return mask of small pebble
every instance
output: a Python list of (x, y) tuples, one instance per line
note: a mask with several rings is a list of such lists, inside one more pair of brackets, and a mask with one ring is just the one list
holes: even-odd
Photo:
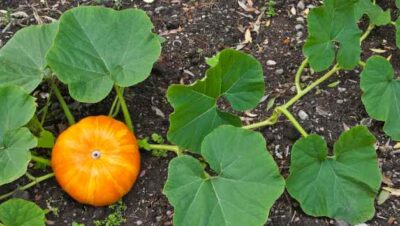
[(265, 63), (269, 66), (273, 66), (277, 64), (276, 61), (272, 60), (269, 60)]
[(301, 37), (303, 36), (303, 32), (299, 31), (300, 32), (297, 32), (296, 36), (300, 38)]
[(139, 220), (137, 220), (136, 223), (136, 225), (142, 225), (143, 223), (143, 221)]
[(281, 67), (279, 70), (278, 68), (275, 72), (276, 75), (281, 75), (285, 72), (284, 71)]
[(338, 87), (338, 91), (341, 92), (345, 92), (346, 90), (346, 88), (344, 88)]
[(342, 100), (337, 100), (338, 105), (339, 104), (343, 104), (345, 102)]
[(305, 27), (304, 26), (300, 24), (296, 24), (298, 25), (295, 25), (295, 29), (297, 30), (301, 30)]
[(302, 110), (301, 109), (298, 113), (299, 118), (302, 120), (307, 120), (309, 117), (307, 113)]
[(305, 5), (303, 1), (299, 1), (297, 5), (297, 8), (301, 10), (304, 10), (305, 9)]
[(304, 23), (305, 21), (306, 20), (302, 17), (298, 17), (297, 16), (296, 21), (300, 23)]

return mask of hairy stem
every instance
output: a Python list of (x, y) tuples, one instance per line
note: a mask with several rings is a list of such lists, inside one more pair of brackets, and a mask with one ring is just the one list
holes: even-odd
[(50, 86), (55, 95), (58, 100), (60, 104), (68, 121), (69, 125), (71, 125), (75, 124), (75, 120), (64, 99), (61, 93), (54, 80), (55, 79), (50, 79)]
[(1, 200), (5, 199), (11, 196), (16, 192), (19, 191), (23, 191), (28, 189), (32, 187), (41, 182), (51, 178), (54, 177), (54, 173), (50, 173), (40, 177), (36, 177), (32, 182), (25, 185), (21, 187), (20, 187), (13, 191), (0, 196), (0, 200)]
[(295, 118), (287, 109), (283, 108), (278, 108), (278, 111), (282, 112), (287, 118), (291, 123), (300, 133), (303, 137), (307, 137), (308, 135), (307, 133), (300, 124)]
[(304, 69), (307, 65), (308, 63), (308, 59), (306, 58), (301, 64), (295, 76), (295, 83), (297, 92), (301, 92), (302, 88), (301, 87), (300, 81), (302, 73), (303, 73)]
[(31, 160), (36, 162), (39, 163), (43, 164), (47, 166), (51, 166), (51, 161), (48, 159), (42, 157), (36, 156), (32, 154), (31, 156)]
[(123, 96), (123, 91), (120, 86), (115, 85), (114, 87), (118, 97), (121, 107), (124, 117), (126, 123), (128, 127), (132, 132), (134, 131), (132, 122), (131, 118), (127, 105)]

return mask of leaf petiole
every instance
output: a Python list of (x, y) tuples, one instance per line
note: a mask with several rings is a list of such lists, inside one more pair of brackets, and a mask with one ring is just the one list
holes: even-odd
[(303, 72), (305, 67), (307, 66), (308, 62), (308, 58), (306, 58), (301, 64), (295, 76), (295, 83), (297, 92), (301, 92), (302, 90), (300, 82), (301, 76)]
[(71, 125), (75, 124), (75, 120), (72, 114), (61, 93), (54, 80), (55, 79), (50, 79), (50, 86), (55, 95), (59, 102), (61, 107), (63, 110), (69, 124), (70, 125)]
[(162, 150), (175, 152), (178, 156), (180, 156), (184, 153), (183, 152), (178, 146), (170, 145), (151, 144), (149, 144), (148, 147), (149, 149), (156, 150)]
[(116, 95), (113, 102), (109, 112), (108, 116), (113, 117), (115, 117), (118, 113), (120, 109), (120, 104), (119, 100), (118, 95)]
[(11, 196), (16, 192), (19, 191), (23, 191), (28, 189), (41, 182), (51, 178), (54, 177), (55, 174), (54, 173), (50, 173), (43, 176), (35, 178), (35, 180), (30, 183), (29, 183), (22, 187), (15, 189), (15, 190), (0, 196), (0, 200), (6, 199), (7, 198)]
[(31, 160), (36, 162), (39, 163), (43, 164), (47, 166), (51, 166), (51, 161), (48, 159), (41, 157), (33, 155), (31, 155)]
[(133, 132), (134, 132), (133, 126), (131, 118), (127, 105), (123, 96), (123, 88), (120, 87), (116, 85), (114, 87), (117, 94), (117, 96), (119, 100), (124, 117), (126, 123), (129, 129)]

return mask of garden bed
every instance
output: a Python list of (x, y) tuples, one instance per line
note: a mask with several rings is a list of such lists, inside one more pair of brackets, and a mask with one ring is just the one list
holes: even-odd
[[(153, 68), (151, 75), (146, 81), (126, 91), (126, 98), (137, 136), (141, 138), (148, 137), (155, 132), (165, 137), (169, 124), (168, 117), (173, 110), (165, 98), (168, 85), (181, 83), (188, 84), (203, 76), (208, 67), (205, 62), (205, 57), (210, 57), (225, 48), (238, 48), (256, 57), (263, 64), (267, 95), (255, 110), (241, 116), (248, 123), (260, 121), (268, 117), (273, 111), (271, 98), (277, 104), (282, 104), (296, 94), (293, 81), (298, 66), (303, 60), (302, 47), (307, 36), (305, 18), (308, 6), (316, 6), (318, 1), (305, 1), (300, 5), (297, 0), (278, 1), (273, 8), (277, 15), (271, 14), (262, 16), (257, 12), (268, 6), (267, 1), (255, 2), (255, 12), (247, 11), (235, 1), (225, 0), (186, 1), (182, 0), (157, 0), (149, 5), (140, 0), (131, 1), (122, 1), (121, 8), (137, 7), (146, 11), (155, 25), (154, 32), (166, 38), (160, 58)], [(361, 91), (359, 87), (359, 79), (360, 67), (353, 71), (343, 72), (333, 77), (313, 91), (314, 97), (306, 96), (291, 110), (309, 133), (317, 133), (325, 137), (330, 148), (345, 129), (360, 124), (368, 126), (378, 140), (378, 155), (383, 174), (387, 179), (383, 181), (394, 187), (400, 187), (400, 152), (393, 152), (393, 144), (382, 130), (383, 123), (369, 119), (361, 100)], [(121, 214), (127, 221), (122, 225), (172, 225), (173, 209), (162, 192), (167, 176), (167, 167), (172, 154), (167, 157), (156, 157), (144, 149), (141, 153), (142, 159), (142, 167), (139, 178), (134, 187), (123, 199), (123, 203), (128, 208)], [(96, 208), (79, 204), (73, 200), (61, 190), (55, 180), (51, 179), (23, 192), (18, 192), (15, 196), (31, 200), (45, 208), (55, 210), (46, 216), (48, 225), (70, 225), (74, 222), (93, 225), (94, 221), (105, 219), (113, 210), (106, 207)], [(5, 31), (0, 34), (0, 40), (3, 45), (21, 28), (30, 24), (36, 24), (41, 19), (45, 22), (58, 18), (62, 12), (78, 5), (90, 5), (100, 1), (59, 1), (47, 0), (45, 4), (38, 1), (20, 1), (6, 0), (0, 3), (0, 8), (16, 14), (9, 23), (0, 23), (0, 29)], [(260, 130), (267, 139), (268, 148), (277, 162), (282, 174), (286, 178), (289, 172), (290, 150), (293, 144), (301, 135), (282, 117), (277, 125)], [(272, 208), (267, 225), (341, 225), (345, 223), (329, 219), (309, 217), (302, 212), (298, 203), (285, 192)], [(366, 60), (374, 52), (370, 49), (386, 50), (382, 55), (391, 56), (396, 72), (400, 67), (400, 56), (394, 40), (395, 36), (393, 27), (377, 27), (364, 43), (362, 59)], [(393, 196), (381, 205), (376, 205), (377, 212), (368, 225), (395, 225), (400, 223), (400, 199)], [(107, 114), (112, 102), (110, 97), (100, 103), (79, 105), (67, 97), (68, 104), (77, 120), (89, 115)], [(46, 127), (57, 134), (67, 128), (67, 121), (55, 100)], [(28, 182), (24, 178), (14, 183), (0, 188), (0, 195)], [(43, 92), (47, 87), (42, 87), (33, 93), (40, 103), (44, 103)], [(302, 82), (308, 83), (318, 75), (306, 70)], [(398, 14), (393, 2), (380, 5), (384, 8), (392, 8), (392, 14)], [(244, 44), (248, 28), (251, 32), (251, 42)], [(41, 170), (34, 170), (35, 174), (40, 175), (45, 173)], [(117, 7), (111, 2), (104, 2), (109, 7)], [(47, 150), (39, 150), (41, 154)], [(118, 118), (123, 119), (122, 113)]]

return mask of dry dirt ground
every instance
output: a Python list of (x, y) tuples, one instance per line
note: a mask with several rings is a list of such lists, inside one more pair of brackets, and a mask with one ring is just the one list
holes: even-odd
[[(266, 118), (272, 111), (266, 106), (275, 98), (275, 104), (282, 104), (295, 94), (293, 81), (295, 72), (303, 59), (302, 46), (307, 36), (305, 17), (309, 8), (318, 5), (318, 1), (308, 0), (276, 0), (275, 11), (277, 15), (269, 17), (263, 10), (267, 8), (269, 0), (254, 1), (254, 10), (240, 6), (236, 0), (156, 0), (149, 5), (140, 0), (113, 1), (95, 0), (78, 1), (62, 0), (0, 0), (0, 9), (11, 13), (7, 21), (3, 19), (0, 23), (0, 46), (4, 45), (15, 32), (30, 24), (37, 24), (39, 19), (48, 22), (59, 17), (62, 12), (78, 5), (103, 5), (116, 8), (138, 7), (146, 11), (155, 25), (155, 32), (166, 38), (160, 60), (156, 64), (150, 77), (144, 82), (128, 90), (126, 96), (137, 134), (141, 138), (148, 136), (155, 132), (165, 136), (168, 128), (168, 116), (172, 110), (165, 97), (168, 86), (174, 83), (190, 83), (203, 76), (206, 69), (205, 58), (213, 55), (224, 48), (240, 48), (244, 51), (252, 54), (263, 64), (266, 84), (266, 95), (259, 107), (243, 117), (248, 123)], [(400, 153), (392, 148), (394, 144), (382, 131), (383, 124), (369, 119), (360, 100), (359, 76), (360, 68), (353, 71), (343, 72), (332, 78), (303, 99), (290, 110), (297, 116), (303, 116), (301, 122), (309, 132), (323, 135), (331, 147), (342, 131), (347, 128), (360, 124), (367, 125), (378, 138), (378, 155), (386, 185), (400, 188)], [(128, 208), (121, 214), (126, 220), (125, 225), (172, 225), (173, 209), (161, 191), (167, 176), (167, 166), (172, 154), (165, 158), (155, 157), (146, 151), (142, 151), (142, 171), (134, 188), (122, 201)], [(93, 225), (95, 220), (104, 219), (113, 211), (108, 208), (94, 208), (76, 203), (63, 192), (54, 180), (49, 180), (25, 192), (16, 195), (32, 200), (44, 208), (55, 208), (59, 211), (47, 214), (48, 225), (70, 225), (75, 222)], [(267, 225), (346, 225), (345, 223), (323, 218), (314, 218), (304, 215), (298, 204), (285, 193), (272, 208)], [(278, 125), (260, 130), (267, 139), (268, 147), (280, 167), (282, 174), (286, 177), (288, 173), (290, 149), (299, 135), (283, 117)], [(363, 60), (372, 54), (371, 48), (386, 50), (384, 56), (391, 55), (397, 72), (400, 67), (400, 56), (395, 44), (393, 27), (388, 26), (375, 29), (364, 44)], [(398, 225), (400, 221), (400, 198), (391, 197), (381, 205), (376, 205), (377, 211), (375, 217), (367, 225)], [(96, 105), (80, 105), (66, 97), (77, 119), (90, 115), (106, 114), (111, 104), (111, 97)], [(66, 123), (58, 104), (54, 101), (46, 128), (58, 133), (66, 127)], [(393, 0), (377, 1), (385, 8), (392, 8), (393, 18), (398, 14)], [(22, 179), (16, 183), (0, 188), (1, 194), (27, 182)], [(308, 83), (319, 76), (307, 70), (302, 82)], [(42, 102), (41, 93), (46, 92), (47, 88), (44, 84), (34, 95)], [(246, 39), (245, 34), (249, 28), (252, 42), (242, 44)], [(335, 87), (327, 86), (335, 82), (340, 82)], [(47, 150), (38, 150), (43, 154), (49, 154)], [(43, 170), (36, 170), (37, 175), (43, 174)], [(365, 29), (365, 21), (360, 25)]]

